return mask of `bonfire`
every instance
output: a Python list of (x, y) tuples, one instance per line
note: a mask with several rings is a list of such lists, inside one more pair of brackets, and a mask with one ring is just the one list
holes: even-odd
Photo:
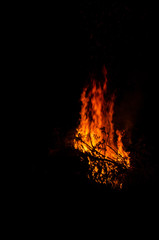
[(115, 95), (108, 96), (107, 91), (107, 71), (105, 67), (103, 68), (104, 82), (97, 82), (95, 78), (92, 77), (90, 86), (85, 87), (81, 95), (81, 104), (80, 121), (78, 126), (76, 130), (74, 141), (74, 148), (80, 152), (80, 156), (82, 161), (86, 161), (88, 164), (88, 178), (99, 183), (110, 185), (114, 188), (118, 187), (122, 188), (125, 178), (127, 170), (130, 168), (130, 153), (126, 151), (122, 140), (124, 132), (124, 130), (120, 131), (114, 129), (113, 119), (114, 111)]

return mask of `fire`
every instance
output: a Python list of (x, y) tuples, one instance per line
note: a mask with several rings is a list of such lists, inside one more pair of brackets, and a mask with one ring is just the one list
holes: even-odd
[(113, 119), (114, 109), (115, 95), (113, 94), (110, 99), (106, 101), (107, 87), (107, 71), (105, 66), (103, 70), (104, 76), (104, 81), (102, 85), (99, 81), (98, 85), (93, 77), (91, 87), (85, 87), (81, 95), (81, 101), (82, 103), (80, 115), (81, 116), (79, 125), (76, 131), (76, 136), (74, 140), (74, 147), (80, 151), (83, 154), (81, 158), (87, 160), (89, 168), (89, 172), (88, 177), (91, 178), (97, 182), (106, 184), (110, 184), (114, 187), (119, 186), (121, 189), (123, 181), (125, 169), (128, 169), (130, 166), (130, 161), (129, 152), (124, 151), (124, 146), (122, 140), (123, 132), (114, 129)]

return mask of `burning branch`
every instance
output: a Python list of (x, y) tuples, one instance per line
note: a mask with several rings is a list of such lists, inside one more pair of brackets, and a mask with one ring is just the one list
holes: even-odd
[[(92, 147), (82, 140), (82, 138), (78, 136), (79, 137), (75, 137), (76, 142), (77, 141), (80, 141), (87, 146), (90, 151), (91, 156), (94, 156), (94, 152), (99, 156), (100, 156), (99, 158), (98, 156), (98, 160), (103, 161), (103, 160), (107, 162), (109, 162), (122, 168), (124, 169), (128, 168), (123, 164), (118, 162), (109, 157), (106, 157), (101, 153), (94, 148), (96, 147)], [(125, 160), (124, 157), (123, 157), (118, 153), (113, 148), (108, 145), (107, 146), (116, 153), (117, 157), (117, 160), (119, 156), (123, 161)], [(101, 156), (102, 158), (100, 158)], [(106, 152), (106, 149), (105, 150)]]

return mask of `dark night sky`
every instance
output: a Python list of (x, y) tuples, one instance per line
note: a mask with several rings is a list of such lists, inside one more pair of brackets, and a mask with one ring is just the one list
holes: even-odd
[(50, 127), (53, 126), (52, 122), (54, 121), (54, 126), (61, 126), (67, 129), (71, 128), (76, 122), (79, 116), (80, 104), (79, 100), (82, 89), (88, 79), (89, 73), (95, 73), (99, 74), (104, 63), (108, 71), (108, 77), (112, 90), (116, 90), (119, 97), (124, 99), (125, 95), (131, 94), (131, 89), (139, 89), (143, 98), (141, 111), (142, 115), (139, 120), (143, 121), (142, 117), (148, 121), (153, 121), (148, 112), (155, 115), (155, 106), (158, 80), (157, 75), (157, 62), (156, 58), (157, 52), (157, 16), (155, 12), (155, 6), (147, 3), (142, 4), (128, 3), (120, 3), (117, 1), (79, 1), (73, 6), (66, 4), (62, 7), (57, 5), (55, 13), (50, 18), (48, 40), (48, 62), (49, 76), (48, 87)]

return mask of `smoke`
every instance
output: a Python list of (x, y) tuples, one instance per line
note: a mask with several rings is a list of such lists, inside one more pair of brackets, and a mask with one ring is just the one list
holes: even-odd
[(123, 90), (118, 93), (117, 92), (117, 97), (115, 106), (115, 110), (114, 119), (117, 129), (124, 129), (126, 134), (126, 137), (129, 145), (130, 144), (132, 143), (132, 132), (139, 117), (139, 113), (142, 108), (143, 104), (143, 94), (141, 86), (139, 81), (137, 81), (137, 79), (132, 80), (129, 85)]

